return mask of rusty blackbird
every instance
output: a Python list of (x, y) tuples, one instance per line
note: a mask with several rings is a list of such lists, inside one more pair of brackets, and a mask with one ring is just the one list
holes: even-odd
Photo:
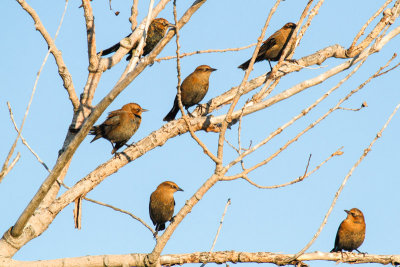
[[(209, 78), (211, 73), (217, 70), (207, 65), (199, 65), (195, 70), (195, 71), (185, 78), (181, 85), (181, 101), (183, 106), (187, 109), (192, 106), (198, 104), (205, 96), (208, 90), (209, 86)], [(169, 113), (165, 116), (164, 121), (169, 121), (174, 120), (179, 110), (178, 99), (176, 95), (173, 106)]]
[[(267, 40), (263, 42), (258, 52), (255, 62), (258, 62), (264, 60), (268, 60), (270, 66), (272, 71), (272, 67), (270, 61), (278, 61), (282, 54), (282, 53), (290, 39), (296, 26), (296, 23), (288, 22), (280, 29), (270, 36)], [(250, 59), (249, 60), (237, 67), (245, 70), (249, 67)], [(294, 47), (293, 48), (293, 44), (291, 48), (288, 52), (287, 55), (291, 53)]]
[(91, 142), (92, 142), (102, 137), (110, 141), (113, 147), (112, 154), (115, 154), (117, 150), (123, 146), (133, 135), (138, 129), (140, 125), (141, 121), (141, 114), (147, 110), (141, 108), (139, 104), (134, 103), (130, 103), (125, 105), (120, 109), (110, 112), (106, 120), (101, 124), (97, 126), (93, 126), (89, 133), (90, 134), (95, 136)]
[(362, 253), (358, 249), (364, 241), (365, 235), (366, 224), (365, 223), (363, 214), (360, 210), (356, 208), (352, 208), (351, 210), (344, 210), (347, 214), (347, 219), (343, 220), (338, 229), (335, 241), (334, 247), (330, 252), (336, 252), (344, 250), (352, 252), (351, 251), (355, 250), (360, 253)]
[[(142, 56), (145, 56), (151, 52), (158, 43), (164, 36), (166, 32), (169, 27), (174, 27), (174, 25), (169, 23), (166, 19), (162, 18), (156, 18), (150, 23), (146, 38), (146, 44), (144, 48), (143, 47), (143, 52)], [(102, 55), (107, 55), (116, 51), (120, 48), (120, 43), (117, 43), (109, 48), (102, 51)], [(128, 61), (130, 60), (132, 56), (133, 50), (137, 47), (138, 43), (135, 43), (131, 50), (128, 53), (128, 57), (125, 59)], [(130, 34), (126, 37), (128, 37), (132, 34)]]
[(152, 193), (150, 197), (149, 208), (150, 217), (153, 223), (156, 227), (155, 229), (156, 233), (165, 229), (165, 223), (172, 220), (174, 211), (175, 201), (173, 195), (176, 191), (183, 191), (177, 184), (171, 181), (165, 181), (158, 186), (156, 190)]

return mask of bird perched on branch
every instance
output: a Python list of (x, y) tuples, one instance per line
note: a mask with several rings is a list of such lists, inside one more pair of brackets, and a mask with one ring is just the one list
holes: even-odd
[(358, 249), (364, 241), (365, 235), (366, 224), (365, 223), (363, 214), (360, 210), (356, 208), (352, 208), (351, 210), (344, 210), (347, 214), (347, 219), (343, 220), (338, 229), (335, 241), (334, 247), (330, 252), (338, 252), (343, 250), (351, 252), (351, 251), (355, 250), (360, 253), (362, 253)]
[[(258, 52), (255, 62), (258, 62), (264, 60), (268, 60), (270, 66), (272, 71), (271, 61), (278, 61), (287, 45), (296, 27), (296, 23), (288, 22), (280, 29), (270, 36), (267, 40), (263, 42)], [(237, 67), (245, 71), (248, 67), (251, 59), (250, 59)], [(286, 56), (287, 56), (294, 50), (294, 45), (292, 45)]]
[(165, 181), (159, 185), (155, 191), (151, 194), (150, 198), (149, 209), (150, 217), (154, 225), (156, 226), (155, 231), (156, 231), (155, 236), (156, 236), (158, 231), (161, 231), (165, 229), (165, 223), (173, 220), (173, 217), (175, 202), (173, 195), (176, 191), (183, 191), (177, 184), (171, 181)]
[[(211, 73), (217, 70), (207, 65), (199, 65), (195, 70), (195, 71), (185, 78), (181, 85), (181, 101), (183, 106), (188, 110), (188, 108), (199, 103), (205, 96), (208, 90), (209, 86), (209, 78)], [(178, 99), (176, 95), (173, 106), (169, 113), (165, 116), (164, 121), (169, 121), (174, 120), (179, 110)]]
[[(174, 25), (169, 23), (166, 19), (162, 18), (155, 18), (149, 26), (146, 38), (146, 44), (144, 48), (143, 47), (143, 52), (142, 56), (145, 56), (151, 52), (161, 39), (165, 36), (166, 32), (169, 27), (175, 27)], [(97, 54), (107, 55), (116, 51), (120, 48), (120, 43), (118, 43), (107, 49), (103, 50)], [(132, 49), (128, 53), (128, 57), (125, 59), (128, 61), (131, 59), (133, 51), (138, 46), (138, 42), (133, 45)], [(130, 33), (126, 38), (130, 36)]]
[(110, 141), (113, 147), (112, 154), (115, 154), (117, 150), (123, 146), (133, 135), (138, 129), (140, 125), (141, 121), (141, 114), (147, 110), (141, 108), (139, 104), (134, 103), (130, 103), (125, 105), (120, 109), (110, 112), (106, 120), (101, 124), (97, 126), (93, 126), (89, 133), (90, 134), (95, 136), (91, 142), (92, 142), (102, 137)]

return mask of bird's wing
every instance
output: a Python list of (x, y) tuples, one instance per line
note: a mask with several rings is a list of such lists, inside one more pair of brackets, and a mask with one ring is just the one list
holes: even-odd
[(121, 110), (116, 110), (111, 112), (110, 112), (106, 120), (102, 124), (105, 129), (108, 129), (105, 131), (109, 131), (120, 125), (124, 113), (128, 113), (128, 112)]
[(154, 219), (154, 217), (152, 211), (151, 203), (154, 201), (152, 201), (153, 195), (153, 193), (150, 197), (149, 206), (149, 213), (151, 220), (154, 226), (155, 224), (156, 226), (156, 223)]
[(334, 247), (331, 251), (332, 252), (342, 251), (341, 250), (339, 247), (339, 234), (341, 230), (341, 227), (343, 222), (342, 222), (339, 227), (337, 232), (335, 240)]
[(266, 40), (260, 48), (258, 54), (258, 55), (262, 56), (272, 47), (277, 44), (277, 42), (276, 38), (275, 38), (277, 34), (275, 33)]

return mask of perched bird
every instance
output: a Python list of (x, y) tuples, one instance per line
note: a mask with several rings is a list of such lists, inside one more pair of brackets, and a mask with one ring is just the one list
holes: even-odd
[(150, 217), (153, 223), (156, 227), (155, 229), (156, 233), (165, 229), (165, 223), (168, 221), (172, 221), (173, 217), (175, 203), (173, 195), (176, 191), (183, 191), (178, 185), (171, 181), (165, 181), (159, 185), (155, 191), (151, 194), (150, 198), (149, 209)]
[[(142, 56), (145, 56), (151, 52), (158, 43), (164, 36), (166, 32), (169, 27), (174, 27), (174, 25), (169, 23), (166, 19), (162, 18), (157, 18), (153, 20), (149, 26), (146, 38), (146, 44), (144, 48), (143, 47), (143, 52)], [(117, 43), (111, 47), (101, 51), (102, 55), (107, 55), (118, 50), (120, 47), (120, 43)], [(128, 53), (128, 57), (125, 59), (128, 61), (131, 59), (133, 51), (133, 50), (137, 48), (138, 42), (133, 45), (132, 49)], [(130, 34), (126, 37), (128, 37), (132, 34)]]
[[(264, 41), (259, 50), (256, 58), (254, 62), (258, 62), (264, 60), (268, 60), (269, 64), (272, 70), (271, 61), (278, 61), (281, 56), (283, 51), (287, 45), (296, 27), (295, 23), (290, 22), (285, 24), (282, 28), (277, 31), (272, 35), (265, 41)], [(237, 67), (245, 70), (249, 67), (250, 59), (249, 60)], [(294, 47), (293, 48), (293, 44), (287, 54), (288, 56), (292, 52)]]
[[(209, 86), (209, 77), (212, 72), (218, 70), (206, 65), (199, 65), (195, 70), (195, 71), (185, 78), (181, 85), (181, 101), (183, 106), (188, 110), (188, 108), (199, 103), (205, 96), (208, 90)], [(174, 120), (179, 110), (178, 99), (176, 95), (173, 106), (169, 113), (165, 116), (164, 121), (169, 121)]]
[(364, 241), (365, 235), (366, 224), (365, 223), (363, 214), (360, 210), (356, 208), (352, 208), (350, 211), (346, 210), (344, 211), (348, 214), (346, 219), (342, 221), (337, 232), (334, 247), (330, 252), (336, 252), (344, 250), (350, 252), (354, 250), (361, 253), (358, 249)]
[(113, 147), (112, 154), (115, 154), (117, 150), (123, 146), (133, 135), (138, 129), (140, 125), (141, 121), (141, 114), (147, 110), (141, 108), (139, 104), (134, 103), (130, 103), (125, 105), (120, 109), (110, 112), (106, 120), (101, 124), (97, 126), (93, 126), (89, 133), (90, 134), (95, 136), (91, 142), (92, 142), (102, 137), (110, 141)]

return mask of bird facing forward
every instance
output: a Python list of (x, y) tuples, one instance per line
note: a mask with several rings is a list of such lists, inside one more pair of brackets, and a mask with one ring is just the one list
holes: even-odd
[(365, 223), (363, 214), (360, 210), (356, 208), (352, 208), (351, 210), (344, 210), (347, 214), (347, 219), (343, 220), (338, 229), (335, 241), (334, 247), (330, 252), (338, 252), (343, 250), (351, 252), (351, 251), (355, 250), (360, 253), (362, 253), (358, 249), (364, 241), (365, 235), (366, 224)]
[[(207, 65), (199, 65), (195, 70), (195, 71), (185, 78), (181, 85), (181, 101), (183, 106), (188, 110), (188, 108), (199, 103), (205, 96), (208, 91), (209, 85), (209, 78), (212, 72), (217, 70)], [(174, 120), (179, 110), (178, 99), (176, 95), (173, 106), (169, 113), (165, 116), (164, 121), (169, 121)]]
[(125, 105), (120, 109), (110, 112), (106, 120), (101, 124), (97, 126), (93, 126), (89, 133), (90, 134), (95, 136), (91, 142), (92, 142), (102, 137), (110, 141), (113, 147), (112, 154), (115, 154), (117, 150), (123, 146), (133, 135), (138, 129), (140, 125), (141, 121), (141, 114), (147, 110), (141, 108), (139, 104), (134, 103), (130, 103)]
[[(164, 36), (166, 32), (169, 27), (174, 27), (174, 25), (169, 23), (166, 19), (162, 18), (157, 18), (153, 20), (149, 26), (146, 38), (146, 44), (144, 48), (143, 47), (143, 52), (142, 56), (145, 56), (151, 52), (158, 43)], [(101, 52), (97, 54), (107, 55), (118, 50), (120, 47), (120, 43), (117, 43), (111, 47), (102, 51), (103, 52)], [(128, 61), (131, 59), (133, 51), (137, 47), (138, 43), (138, 42), (133, 45), (132, 49), (128, 52), (128, 57), (125, 59)], [(126, 37), (128, 37), (132, 34), (130, 34)]]
[[(268, 60), (270, 66), (272, 71), (272, 67), (270, 61), (278, 61), (281, 56), (283, 51), (286, 47), (296, 27), (296, 23), (288, 22), (280, 29), (270, 36), (267, 40), (263, 42), (258, 52), (255, 62), (258, 62), (264, 60)], [(237, 67), (240, 68), (245, 71), (248, 67), (251, 59), (250, 59)], [(294, 45), (292, 45), (286, 56), (287, 56), (294, 50)]]
[(149, 209), (150, 217), (154, 225), (156, 226), (155, 231), (156, 231), (155, 236), (156, 236), (158, 231), (161, 231), (165, 229), (165, 223), (172, 220), (173, 216), (175, 203), (173, 195), (176, 191), (183, 191), (178, 185), (171, 181), (165, 181), (159, 185), (155, 191), (151, 194), (150, 198)]

